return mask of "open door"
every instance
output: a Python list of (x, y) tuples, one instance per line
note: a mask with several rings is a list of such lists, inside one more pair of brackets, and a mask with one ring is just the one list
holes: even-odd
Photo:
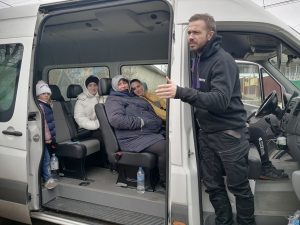
[(28, 193), (28, 156), (27, 107), (29, 87), (29, 79), (31, 54), (34, 30), (35, 22), (35, 16), (37, 8), (32, 6), (27, 6), (17, 10), (13, 8), (0, 10), (0, 24), (1, 28), (0, 37), (0, 131), (0, 216), (30, 224), (31, 222), (29, 212), (28, 204), (30, 197)]

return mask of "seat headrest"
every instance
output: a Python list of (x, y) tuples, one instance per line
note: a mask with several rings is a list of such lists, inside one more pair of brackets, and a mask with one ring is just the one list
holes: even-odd
[(98, 94), (101, 96), (109, 95), (110, 91), (112, 87), (112, 82), (111, 78), (101, 78), (99, 81), (98, 90)]
[(72, 84), (68, 86), (67, 91), (67, 98), (77, 98), (79, 94), (83, 92), (83, 90), (81, 86), (81, 85), (76, 84)]
[(49, 85), (50, 88), (52, 93), (51, 98), (52, 100), (59, 101), (64, 101), (64, 99), (58, 86), (56, 85)]

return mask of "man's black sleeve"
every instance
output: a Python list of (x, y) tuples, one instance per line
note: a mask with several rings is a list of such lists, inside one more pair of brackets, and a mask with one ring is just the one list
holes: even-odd
[(236, 76), (238, 75), (238, 70), (236, 65), (234, 61), (230, 58), (225, 57), (222, 59), (217, 61), (213, 66), (211, 75), (210, 88), (209, 92), (202, 92), (192, 88), (183, 88), (178, 86), (175, 97), (181, 99), (181, 100), (190, 104), (195, 107), (206, 109), (209, 111), (218, 113), (226, 110), (229, 104), (232, 95), (236, 80)]

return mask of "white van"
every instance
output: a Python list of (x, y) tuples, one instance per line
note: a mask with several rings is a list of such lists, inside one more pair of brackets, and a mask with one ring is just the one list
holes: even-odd
[(62, 94), (54, 99), (60, 109), (60, 114), (56, 118), (56, 126), (59, 131), (58, 142), (82, 142), (73, 139), (66, 121), (73, 117), (66, 114), (66, 105), (72, 107), (77, 95), (68, 94), (69, 85), (83, 86), (83, 82), (88, 75), (95, 74), (100, 78), (111, 77), (121, 73), (133, 78), (137, 77), (146, 82), (149, 90), (154, 90), (159, 83), (165, 82), (164, 76), (169, 75), (179, 86), (189, 86), (190, 78), (190, 60), (186, 31), (189, 17), (196, 13), (208, 13), (214, 16), (217, 22), (218, 33), (223, 36), (223, 46), (237, 61), (240, 67), (243, 98), (245, 105), (249, 111), (260, 106), (265, 99), (274, 100), (274, 96), (266, 98), (273, 90), (277, 91), (278, 101), (284, 115), (281, 125), (287, 138), (288, 149), (286, 152), (275, 150), (270, 154), (273, 165), (286, 170), (290, 178), (285, 180), (269, 181), (255, 179), (251, 180), (255, 199), (255, 212), (258, 225), (278, 225), (287, 224), (287, 217), (300, 209), (300, 154), (299, 143), (300, 134), (298, 126), (300, 119), (298, 113), (300, 105), (298, 95), (300, 90), (297, 86), (300, 51), (299, 34), (248, 0), (122, 0), (118, 1), (84, 0), (73, 0), (40, 5), (36, 4), (4, 9), (0, 11), (0, 130), (0, 216), (25, 223), (31, 224), (33, 219), (49, 221), (58, 224), (73, 225), (94, 224), (115, 224), (146, 225), (172, 224), (207, 225), (214, 224), (214, 213), (202, 186), (195, 135), (195, 127), (190, 106), (178, 100), (169, 100), (166, 126), (168, 146), (168, 180), (166, 190), (157, 187), (155, 191), (147, 191), (141, 195), (136, 192), (135, 188), (126, 187), (118, 182), (118, 173), (97, 164), (99, 150), (87, 152), (79, 160), (69, 161), (67, 156), (60, 158), (62, 173), (57, 187), (53, 190), (46, 190), (41, 183), (40, 172), (43, 155), (43, 116), (35, 98), (35, 84), (42, 78), (57, 89)]

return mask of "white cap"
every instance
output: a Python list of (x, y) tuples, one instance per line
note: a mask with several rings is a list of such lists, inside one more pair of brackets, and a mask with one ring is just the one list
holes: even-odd
[(51, 95), (52, 93), (47, 83), (42, 80), (40, 80), (36, 85), (36, 96), (38, 96), (44, 93), (49, 93)]

